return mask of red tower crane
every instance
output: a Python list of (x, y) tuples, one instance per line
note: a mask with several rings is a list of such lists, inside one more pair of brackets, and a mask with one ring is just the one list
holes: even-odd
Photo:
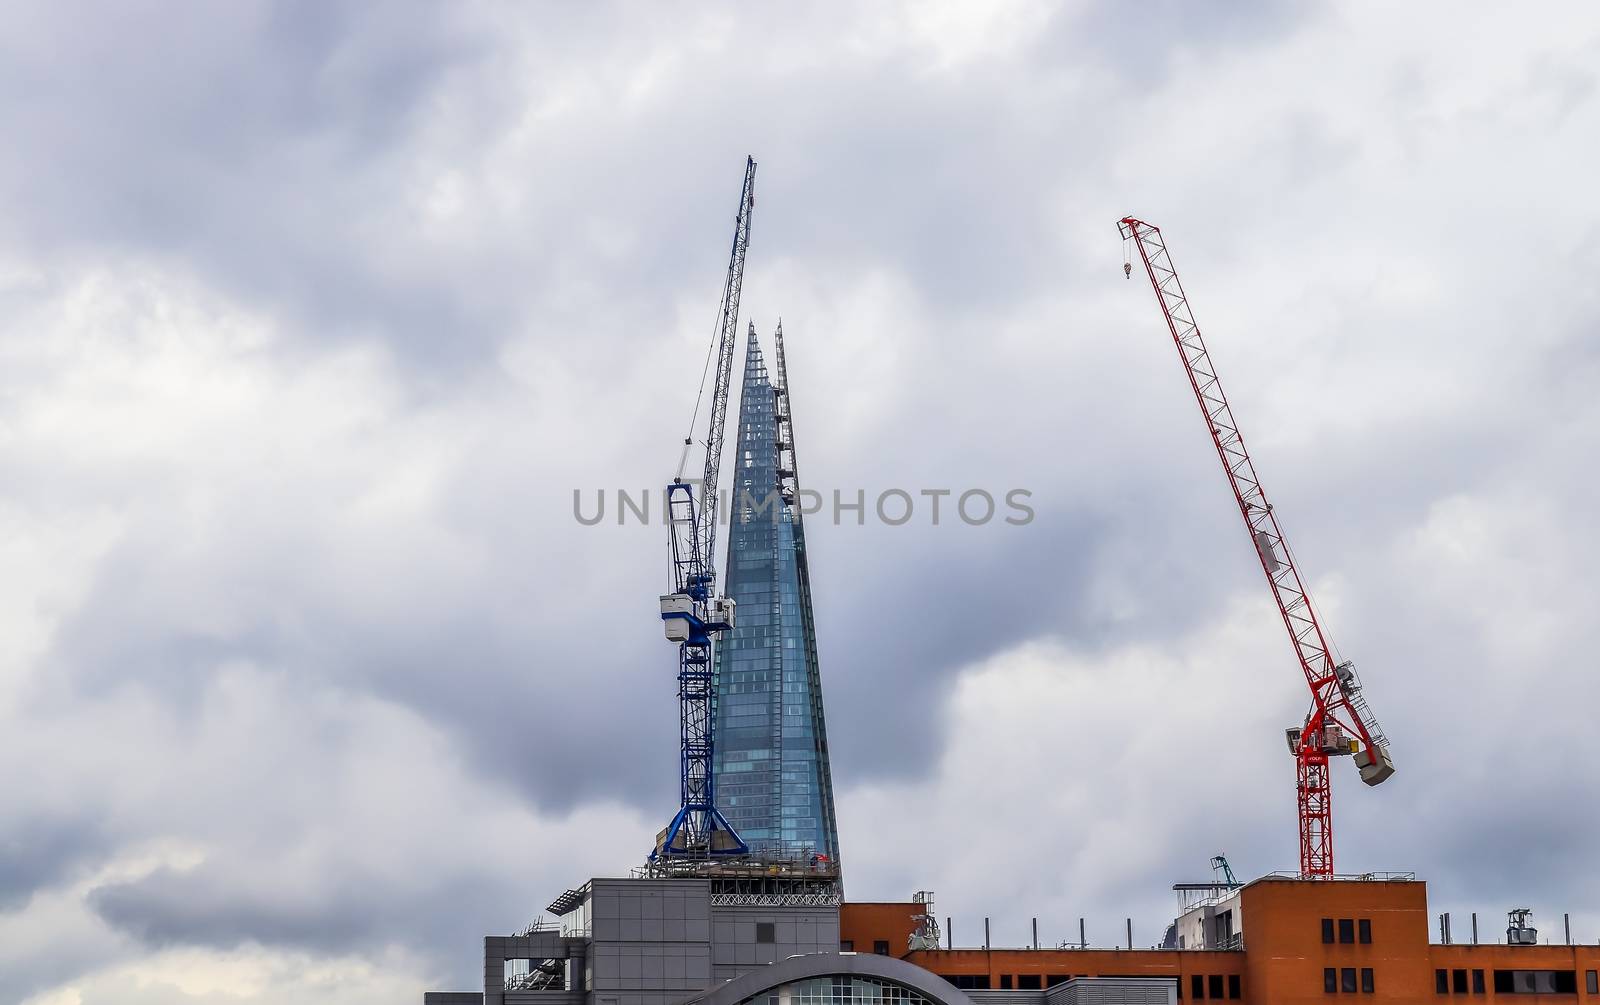
[[(1118, 222), (1122, 237), (1136, 246), (1180, 357), (1310, 690), (1312, 705), (1301, 727), (1287, 729), (1288, 747), (1296, 759), (1301, 875), (1309, 879), (1334, 875), (1329, 758), (1352, 754), (1363, 781), (1375, 786), (1395, 773), (1388, 742), (1362, 692), (1360, 680), (1350, 662), (1336, 662), (1274, 512), (1262, 488), (1159, 228), (1129, 216)], [(1124, 263), (1124, 273), (1131, 276), (1131, 255)]]

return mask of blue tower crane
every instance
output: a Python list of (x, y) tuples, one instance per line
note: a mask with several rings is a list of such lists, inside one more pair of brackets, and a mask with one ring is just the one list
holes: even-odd
[(667, 487), (666, 498), (671, 544), (672, 592), (660, 597), (660, 614), (668, 641), (678, 643), (681, 761), (680, 810), (658, 836), (650, 859), (689, 859), (748, 854), (749, 848), (717, 808), (712, 767), (714, 740), (712, 650), (716, 637), (734, 626), (734, 602), (717, 594), (714, 558), (718, 524), (718, 484), (741, 291), (754, 201), (755, 161), (748, 156), (715, 342), (716, 363), (699, 505), (692, 484), (682, 478), (693, 436), (686, 438), (677, 476)]

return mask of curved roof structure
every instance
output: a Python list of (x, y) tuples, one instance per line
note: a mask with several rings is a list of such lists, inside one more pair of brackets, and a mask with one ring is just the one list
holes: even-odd
[(792, 982), (822, 977), (843, 976), (869, 978), (901, 986), (915, 992), (935, 1005), (973, 1005), (969, 997), (944, 979), (921, 967), (889, 956), (841, 952), (793, 956), (753, 971), (685, 999), (682, 1005), (739, 1005), (749, 999)]

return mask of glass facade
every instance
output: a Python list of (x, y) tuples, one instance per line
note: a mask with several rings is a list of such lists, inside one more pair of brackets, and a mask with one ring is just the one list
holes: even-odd
[(928, 999), (913, 989), (872, 977), (839, 975), (798, 980), (747, 999), (740, 1005), (932, 1005)]
[(803, 530), (794, 494), (792, 451), (793, 437), (752, 328), (748, 347), (740, 402), (737, 450), (731, 475), (725, 592), (736, 602), (735, 629), (723, 635), (714, 653), (716, 748), (713, 763), (719, 809), (753, 850), (771, 853), (819, 854), (838, 861), (837, 836)]

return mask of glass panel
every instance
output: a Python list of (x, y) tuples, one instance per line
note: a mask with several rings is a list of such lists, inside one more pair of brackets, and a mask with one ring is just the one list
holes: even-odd
[[(746, 999), (740, 1005), (765, 1005), (769, 1003), (786, 1002), (790, 1005), (933, 1005), (925, 997), (910, 988), (875, 978), (834, 975), (796, 981)], [(951, 981), (959, 986), (961, 981)]]
[(803, 530), (795, 507), (785, 503), (777, 490), (780, 467), (787, 465), (778, 440), (792, 440), (793, 430), (780, 426), (775, 389), (754, 338), (749, 342), (741, 392), (737, 452), (740, 464), (728, 532), (728, 579), (719, 586), (737, 605), (736, 627), (718, 642), (714, 656), (716, 746), (712, 766), (720, 807), (743, 839), (758, 851), (821, 861), (837, 857), (837, 838)]

